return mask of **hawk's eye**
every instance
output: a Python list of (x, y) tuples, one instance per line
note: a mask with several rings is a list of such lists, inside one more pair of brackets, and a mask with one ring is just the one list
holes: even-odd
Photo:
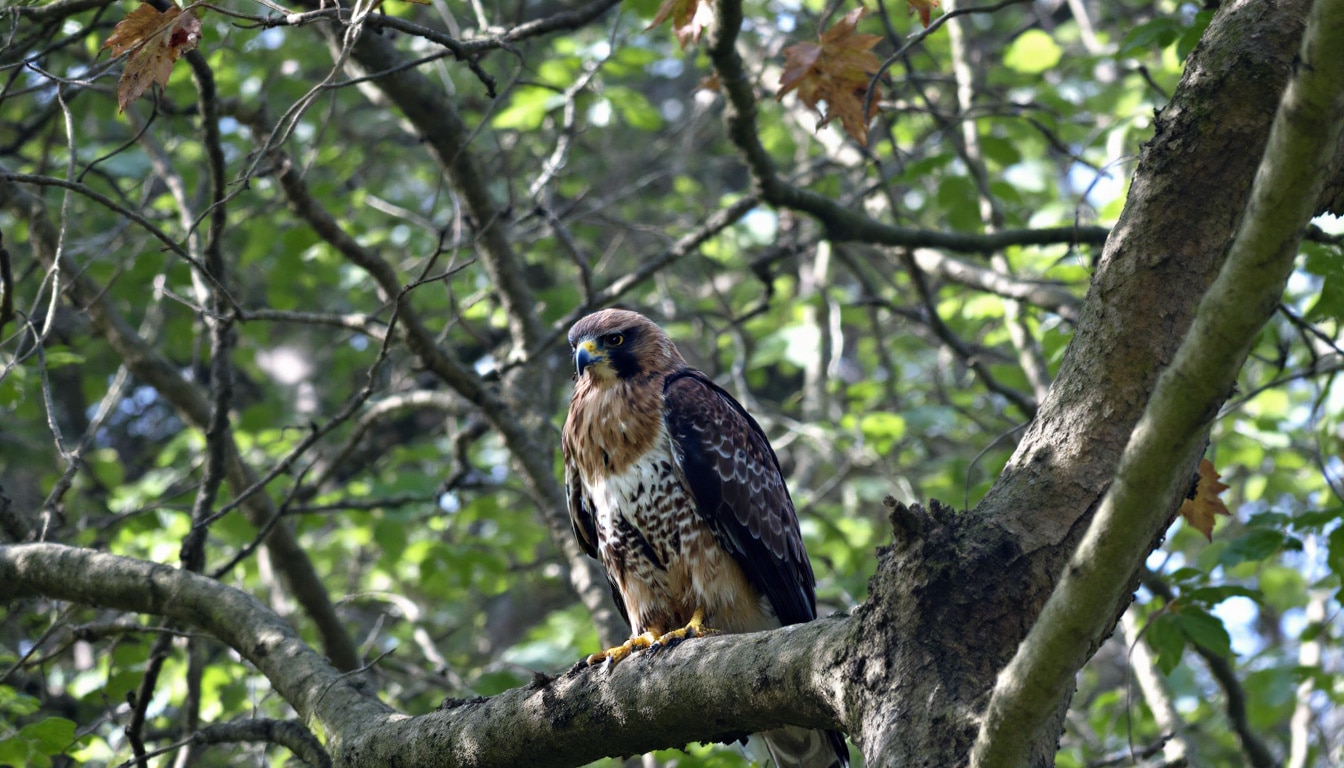
[(609, 347), (616, 347), (622, 345), (626, 338), (620, 333), (613, 333), (605, 336), (604, 341), (605, 345)]

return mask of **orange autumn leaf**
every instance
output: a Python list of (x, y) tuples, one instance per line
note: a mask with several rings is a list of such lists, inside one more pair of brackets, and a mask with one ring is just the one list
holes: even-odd
[(1201, 459), (1198, 470), (1198, 480), (1191, 496), (1184, 501), (1180, 509), (1180, 513), (1189, 525), (1204, 534), (1210, 541), (1216, 515), (1230, 516), (1230, 512), (1219, 496), (1228, 486), (1220, 481), (1220, 476), (1209, 459)]
[[(795, 89), (801, 102), (822, 116), (818, 129), (838, 117), (847, 134), (861, 144), (867, 144), (869, 122), (876, 112), (880, 94), (876, 83), (872, 83), (873, 91), (871, 104), (865, 113), (864, 106), (873, 74), (879, 70), (880, 62), (871, 49), (881, 40), (881, 36), (856, 33), (857, 23), (867, 10), (860, 6), (849, 13), (820, 36), (817, 42), (798, 43), (785, 49), (786, 61), (776, 98), (780, 99)], [(819, 106), (824, 100), (825, 111)]]
[(933, 9), (940, 6), (940, 0), (907, 0), (908, 7), (911, 14), (918, 14), (922, 23), (925, 28), (929, 27), (931, 13)]
[(117, 90), (119, 111), (124, 111), (128, 104), (141, 96), (152, 82), (166, 87), (174, 64), (181, 55), (196, 48), (201, 36), (201, 23), (193, 10), (183, 11), (175, 5), (161, 12), (148, 3), (143, 3), (117, 24), (101, 49), (111, 49), (114, 56), (129, 53)]
[(670, 18), (674, 32), (683, 51), (688, 43), (697, 44), (702, 32), (709, 27), (713, 20), (713, 8), (710, 0), (663, 0), (653, 20), (646, 29), (652, 29)]

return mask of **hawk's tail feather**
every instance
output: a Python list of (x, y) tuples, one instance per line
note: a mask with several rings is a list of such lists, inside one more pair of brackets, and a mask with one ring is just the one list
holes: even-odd
[(752, 735), (752, 741), (761, 740), (773, 768), (846, 768), (849, 764), (847, 746), (843, 735), (835, 731), (812, 730), (798, 727), (785, 727)]

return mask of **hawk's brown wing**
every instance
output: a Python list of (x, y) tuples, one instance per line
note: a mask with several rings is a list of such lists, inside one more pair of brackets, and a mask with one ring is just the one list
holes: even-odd
[(754, 587), (769, 600), (781, 624), (795, 624), (815, 619), (815, 578), (803, 546), (796, 514), (776, 457), (761, 427), (732, 396), (701, 372), (687, 369), (668, 376), (664, 386), (664, 418), (672, 441), (675, 465), (683, 483), (690, 489), (700, 515), (706, 520), (719, 543), (732, 555)]

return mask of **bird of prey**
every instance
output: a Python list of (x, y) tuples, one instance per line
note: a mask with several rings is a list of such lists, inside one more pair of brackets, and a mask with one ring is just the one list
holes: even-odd
[[(575, 534), (586, 553), (602, 561), (616, 604), (633, 630), (630, 641), (588, 657), (588, 663), (618, 663), (634, 651), (714, 632), (743, 633), (809, 621), (815, 618), (815, 578), (801, 538), (798, 521), (777, 458), (761, 427), (729, 393), (688, 365), (665, 332), (641, 314), (611, 308), (583, 317), (568, 332), (578, 376), (562, 438), (568, 506)], [(831, 768), (848, 765), (848, 751), (841, 733), (786, 727), (760, 734), (776, 768)]]

